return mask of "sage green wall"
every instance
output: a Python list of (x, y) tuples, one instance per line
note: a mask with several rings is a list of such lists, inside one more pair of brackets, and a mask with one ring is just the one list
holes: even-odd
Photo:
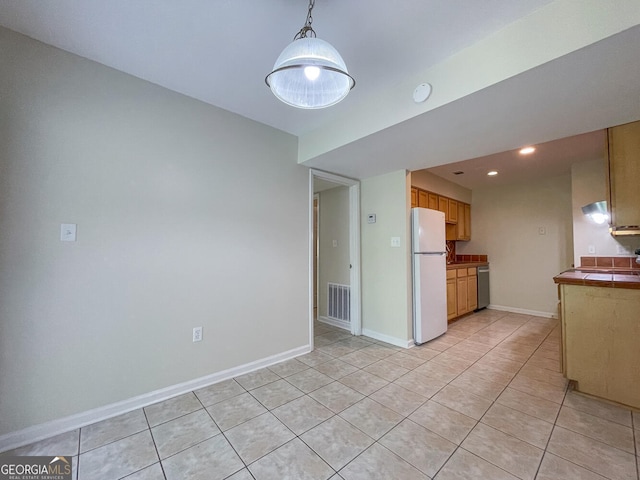
[[(364, 335), (386, 336), (388, 341), (394, 340), (405, 347), (412, 338), (411, 307), (411, 285), (409, 212), (410, 208), (410, 177), (405, 170), (361, 180), (361, 244), (362, 266), (362, 323)], [(391, 237), (401, 237), (400, 247), (391, 247)], [(367, 223), (367, 214), (376, 214), (376, 223), (371, 224)]]
[[(488, 254), (490, 265), (491, 305), (555, 315), (557, 307), (557, 290), (552, 277), (570, 267), (573, 260), (571, 175), (566, 175), (533, 182), (473, 190), (472, 237), (471, 242), (456, 242), (457, 254)], [(539, 227), (544, 228), (545, 235), (539, 235)]]
[[(238, 366), (308, 344), (308, 169), (296, 163), (297, 138), (0, 28), (0, 295), (0, 436), (32, 426)], [(60, 223), (78, 223), (77, 242), (60, 242)], [(192, 327), (204, 326), (204, 341), (192, 344)]]
[(345, 186), (323, 191), (319, 194), (319, 255), (318, 310), (319, 316), (327, 316), (327, 310), (328, 282), (346, 285), (350, 285), (349, 252), (349, 188)]

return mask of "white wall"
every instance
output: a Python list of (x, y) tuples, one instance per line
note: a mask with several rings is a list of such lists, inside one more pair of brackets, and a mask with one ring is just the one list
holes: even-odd
[[(574, 248), (574, 262), (576, 266), (580, 266), (580, 256), (611, 256), (622, 255), (627, 256), (632, 255), (636, 248), (640, 248), (640, 239), (632, 237), (627, 238), (613, 237), (609, 232), (607, 223), (599, 225), (589, 220), (582, 212), (581, 207), (594, 202), (605, 200), (607, 195), (605, 164), (604, 158), (600, 158), (577, 163), (572, 165), (571, 177), (572, 183), (573, 226)], [(595, 252), (589, 253), (589, 246), (593, 247)]]
[(343, 186), (320, 192), (319, 197), (319, 259), (318, 310), (319, 316), (327, 316), (327, 282), (350, 285), (349, 232), (349, 187)]
[[(470, 242), (457, 242), (457, 254), (488, 254), (490, 265), (490, 301), (493, 305), (544, 313), (556, 313), (557, 290), (552, 277), (570, 267), (573, 259), (571, 177), (567, 175), (529, 183), (473, 190), (472, 238)], [(546, 235), (539, 235), (539, 227), (545, 228)]]
[[(362, 321), (364, 334), (406, 347), (412, 338), (411, 309), (410, 227), (409, 220), (410, 198), (410, 176), (403, 170), (361, 180), (361, 213), (362, 299)], [(401, 247), (390, 247), (391, 237), (401, 237)], [(367, 214), (376, 214), (376, 223), (372, 224), (367, 223)]]
[[(289, 135), (0, 28), (0, 304), (0, 436), (15, 431), (247, 363), (308, 344), (308, 170), (296, 163), (297, 140)], [(61, 223), (78, 223), (78, 242), (64, 243), (59, 241)], [(190, 340), (193, 326), (204, 326), (204, 341), (195, 344)]]
[(412, 185), (432, 192), (470, 204), (472, 200), (472, 192), (471, 190), (449, 181), (426, 170), (419, 170), (411, 172), (411, 183)]

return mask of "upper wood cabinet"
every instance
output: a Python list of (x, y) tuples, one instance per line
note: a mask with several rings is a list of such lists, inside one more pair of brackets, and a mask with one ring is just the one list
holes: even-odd
[(421, 189), (417, 187), (411, 187), (411, 207), (419, 207), (428, 208), (441, 211), (445, 214), (446, 230), (446, 240), (462, 240), (467, 241), (471, 239), (471, 227), (470, 214), (471, 210), (470, 205), (438, 194)]
[(611, 216), (612, 234), (624, 234), (624, 229), (618, 230), (614, 227), (623, 227), (636, 226), (636, 232), (640, 224), (640, 121), (613, 127), (608, 129), (608, 177), (609, 208)]

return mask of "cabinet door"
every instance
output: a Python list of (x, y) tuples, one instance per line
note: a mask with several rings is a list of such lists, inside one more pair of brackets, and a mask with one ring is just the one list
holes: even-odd
[(465, 210), (465, 204), (461, 202), (458, 202), (457, 207), (458, 215), (457, 219), (458, 221), (456, 226), (457, 228), (457, 240), (466, 240), (466, 233), (465, 226), (466, 228), (465, 215), (466, 215)]
[(418, 189), (418, 206), (424, 208), (428, 208), (427, 193), (426, 191)]
[(450, 199), (448, 201), (448, 221), (451, 223), (457, 223), (458, 219), (458, 203), (456, 200)]
[(457, 315), (461, 315), (469, 311), (468, 306), (468, 295), (467, 276), (460, 278), (459, 276), (457, 279), (457, 285), (456, 289), (457, 299)]
[(412, 208), (420, 206), (418, 204), (418, 189), (414, 187), (412, 187), (411, 190), (411, 206)]
[(468, 307), (469, 311), (472, 311), (478, 308), (478, 304), (477, 276), (473, 275), (467, 277)]
[(430, 192), (427, 192), (428, 199), (428, 203), (427, 208), (438, 210), (439, 206), (438, 195)]
[(457, 304), (456, 283), (456, 279), (452, 278), (447, 280), (447, 319), (451, 320), (457, 316)]
[(623, 226), (640, 225), (640, 187), (640, 121), (614, 127), (608, 130), (609, 150), (609, 182), (610, 198), (611, 224), (617, 226)]
[(445, 215), (445, 221), (449, 223), (449, 199), (446, 197), (438, 196), (438, 210), (444, 213)]
[(464, 204), (464, 224), (465, 236), (464, 240), (471, 240), (471, 205), (467, 204)]

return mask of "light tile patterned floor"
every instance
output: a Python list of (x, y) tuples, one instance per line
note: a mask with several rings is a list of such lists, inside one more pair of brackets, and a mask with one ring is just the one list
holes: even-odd
[(73, 455), (74, 477), (80, 480), (112, 480), (293, 479), (371, 480), (408, 479), (639, 480), (640, 414), (568, 391), (566, 381), (559, 372), (559, 334), (557, 320), (486, 310), (452, 323), (447, 334), (422, 346), (405, 350), (364, 337), (353, 337), (341, 329), (317, 323), (315, 352), (22, 448), (14, 453), (26, 455)]

